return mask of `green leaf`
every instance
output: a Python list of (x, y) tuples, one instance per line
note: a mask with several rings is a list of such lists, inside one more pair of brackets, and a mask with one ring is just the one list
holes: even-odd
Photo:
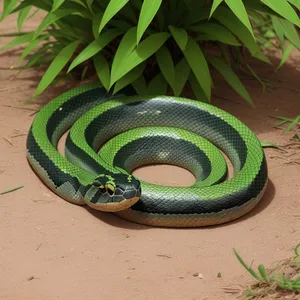
[(221, 59), (215, 57), (209, 56), (207, 56), (207, 59), (212, 65), (224, 78), (229, 85), (241, 96), (249, 103), (253, 105), (252, 101), (247, 91), (236, 74), (233, 71), (230, 66), (229, 66)]
[(37, 65), (41, 65), (45, 63), (47, 63), (51, 61), (55, 58), (56, 55), (51, 53), (52, 54), (48, 53), (47, 54), (46, 56), (43, 56), (50, 47), (50, 45), (44, 45), (44, 46), (40, 48), (40, 49), (30, 56), (30, 57), (26, 63), (23, 68), (25, 69)]
[(196, 30), (198, 32), (206, 33), (203, 37), (204, 40), (208, 40), (219, 41), (226, 44), (235, 46), (239, 46), (241, 45), (237, 40), (233, 34), (225, 27), (221, 25), (214, 23), (210, 22), (212, 23), (201, 24), (201, 25), (191, 27), (192, 30)]
[(272, 24), (276, 34), (281, 43), (285, 42), (284, 41), (284, 34), (282, 26), (280, 21), (278, 17), (274, 16), (271, 16)]
[(139, 18), (137, 29), (137, 45), (138, 45), (144, 33), (151, 22), (155, 16), (161, 5), (162, 1), (163, 0), (144, 0), (143, 3)]
[(214, 12), (222, 2), (224, 0), (214, 0), (212, 6), (209, 17), (210, 19), (211, 17), (212, 16)]
[(116, 74), (115, 73), (119, 70), (118, 69), (122, 67), (123, 63), (123, 61), (127, 59), (127, 58), (133, 51), (136, 47), (136, 41), (137, 27), (132, 27), (131, 29), (127, 31), (123, 37), (115, 54), (112, 64), (112, 73)]
[(286, 47), (284, 47), (282, 57), (280, 62), (277, 68), (276, 67), (276, 71), (283, 66), (286, 61), (289, 57), (291, 53), (291, 52), (294, 48), (295, 47), (291, 44), (290, 44)]
[(242, 0), (224, 0), (229, 7), (238, 19), (244, 24), (254, 38), (254, 35), (252, 29), (247, 12), (244, 5)]
[(98, 32), (100, 33), (104, 27), (120, 10), (127, 4), (129, 0), (110, 0), (108, 4), (101, 20)]
[(275, 0), (277, 1), (271, 0), (261, 0), (261, 2), (262, 2), (273, 10), (287, 20), (294, 24), (298, 26), (300, 26), (300, 21), (298, 16), (294, 9), (291, 6), (286, 0)]
[(146, 88), (146, 83), (145, 79), (143, 75), (142, 75), (132, 83), (132, 85), (138, 95), (146, 94), (147, 86)]
[(300, 9), (300, 0), (288, 0), (291, 4), (295, 6), (299, 11)]
[(3, 5), (3, 11), (0, 19), (0, 23), (2, 21), (11, 13), (18, 2), (18, 0), (4, 0)]
[(189, 64), (207, 98), (210, 101), (212, 83), (209, 69), (207, 63), (207, 62), (199, 46), (193, 39), (189, 37), (189, 39), (186, 48), (183, 52), (184, 56)]
[(117, 92), (133, 82), (137, 79), (142, 75), (146, 65), (145, 63), (142, 63), (129, 72), (119, 80), (116, 83), (114, 89), (113, 94), (117, 93)]
[(109, 64), (108, 63), (103, 54), (101, 52), (99, 53), (93, 57), (93, 61), (96, 71), (98, 77), (100, 81), (107, 91), (109, 90), (110, 76)]
[(18, 16), (17, 23), (18, 30), (20, 33), (23, 24), (27, 17), (32, 7), (33, 6), (28, 6), (26, 7), (22, 10), (20, 11)]
[(0, 51), (17, 46), (18, 45), (28, 42), (32, 39), (34, 33), (32, 32), (24, 34), (18, 36), (14, 39), (4, 46), (0, 48)]
[(250, 51), (251, 55), (262, 61), (269, 63), (270, 63), (269, 59), (266, 57), (264, 55), (261, 51), (258, 45), (255, 41), (253, 37), (246, 27), (241, 24), (241, 23), (233, 13), (228, 9), (220, 6), (216, 11), (213, 16), (213, 18), (217, 20), (226, 27), (239, 38), (242, 42), (248, 49)]
[(103, 17), (103, 12), (102, 11), (98, 12), (93, 18), (92, 23), (92, 30), (94, 38), (97, 39), (99, 37), (99, 33), (98, 31), (102, 17)]
[(169, 85), (172, 87), (173, 91), (175, 91), (175, 70), (174, 65), (171, 54), (170, 53), (167, 47), (163, 46), (162, 46), (156, 54), (157, 61), (161, 71)]
[(186, 26), (197, 23), (203, 21), (207, 21), (209, 17), (210, 10), (208, 6), (205, 2), (208, 2), (205, 0), (187, 0), (183, 1), (181, 0), (180, 3), (183, 2), (185, 3), (188, 9), (188, 11), (184, 10), (186, 9), (179, 8), (179, 3), (178, 6), (176, 19), (176, 23), (173, 22), (173, 18), (174, 12), (172, 15), (171, 24), (176, 24), (180, 23), (180, 24), (184, 23)]
[(79, 45), (81, 41), (75, 41), (63, 48), (58, 54), (52, 62), (46, 71), (39, 84), (33, 96), (34, 97), (38, 95), (46, 89), (51, 83), (54, 79), (61, 71), (70, 59)]
[(69, 72), (78, 65), (83, 62), (90, 58), (100, 51), (105, 47), (114, 39), (123, 32), (118, 29), (112, 29), (103, 33), (99, 38), (95, 40), (86, 47), (74, 60), (70, 66), (68, 70), (68, 72)]
[(53, 0), (52, 10), (51, 11), (53, 12), (59, 8), (65, 1), (66, 0)]
[(161, 73), (159, 73), (152, 79), (147, 88), (147, 94), (150, 95), (166, 95), (167, 93), (167, 88), (168, 86), (166, 81)]
[(43, 22), (39, 25), (34, 34), (33, 39), (37, 38), (42, 32), (45, 29), (50, 25), (54, 23), (58, 20), (67, 16), (75, 12), (76, 12), (76, 10), (66, 9), (61, 9), (50, 13), (44, 18)]
[(299, 49), (300, 49), (300, 41), (298, 33), (294, 25), (288, 21), (281, 19), (283, 20), (280, 20), (282, 27), (283, 32), (286, 37), (293, 45)]
[(206, 95), (205, 94), (199, 83), (197, 79), (193, 73), (190, 73), (189, 78), (189, 82), (193, 91), (194, 94), (197, 100), (204, 102), (210, 102)]
[(48, 3), (41, 1), (29, 0), (25, 0), (21, 2), (11, 13), (14, 13), (19, 11), (25, 8), (26, 7), (31, 5), (38, 8), (48, 12), (51, 11), (52, 6), (47, 2)]
[(186, 30), (182, 28), (178, 28), (171, 25), (168, 26), (170, 27), (168, 27), (173, 37), (178, 45), (182, 51), (184, 51), (188, 42), (188, 34)]
[(19, 58), (18, 62), (19, 61), (20, 62), (35, 48), (44, 40), (50, 37), (50, 36), (48, 33), (47, 35), (43, 35), (41, 36), (37, 39), (30, 42), (26, 47)]
[(135, 67), (147, 59), (157, 51), (159, 50), (162, 45), (166, 42), (170, 35), (166, 32), (159, 32), (161, 33), (156, 33), (150, 36), (143, 40), (129, 56), (124, 58), (121, 65), (116, 69), (112, 70), (111, 80), (110, 87), (118, 80), (130, 71)]
[(176, 80), (175, 87), (174, 95), (177, 96), (181, 95), (183, 89), (188, 79), (190, 72), (191, 69), (185, 58), (182, 58), (177, 64), (175, 67)]

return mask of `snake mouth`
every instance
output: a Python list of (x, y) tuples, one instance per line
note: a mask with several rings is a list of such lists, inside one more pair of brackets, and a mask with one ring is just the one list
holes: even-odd
[(86, 202), (87, 205), (92, 208), (99, 211), (108, 212), (116, 212), (128, 209), (129, 208), (135, 204), (140, 198), (138, 195), (137, 197), (133, 197), (128, 199), (125, 199), (119, 202), (111, 202), (105, 203), (97, 202), (99, 203)]

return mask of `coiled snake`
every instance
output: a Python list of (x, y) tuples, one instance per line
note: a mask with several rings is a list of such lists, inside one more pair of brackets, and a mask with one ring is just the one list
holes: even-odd
[[(86, 204), (97, 210), (112, 212), (125, 219), (135, 222), (154, 226), (175, 227), (193, 227), (220, 224), (236, 219), (247, 213), (260, 201), (267, 185), (268, 174), (265, 156), (259, 140), (244, 124), (231, 115), (209, 104), (180, 97), (158, 96), (136, 96), (128, 88), (114, 95), (95, 84), (87, 84), (66, 92), (51, 101), (38, 112), (30, 129), (27, 139), (27, 157), (32, 167), (45, 184), (61, 197), (70, 202), (81, 205)], [(130, 174), (135, 168), (151, 163), (166, 163), (184, 167), (194, 174), (196, 181), (191, 187), (173, 187), (150, 184), (134, 177)], [(71, 127), (67, 138), (64, 156), (57, 151), (57, 145), (60, 138)], [(227, 165), (218, 147), (226, 154), (232, 163), (234, 174), (231, 178), (227, 178)]]

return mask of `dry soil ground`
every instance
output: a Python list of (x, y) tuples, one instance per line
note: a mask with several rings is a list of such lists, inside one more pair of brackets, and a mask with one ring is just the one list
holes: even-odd
[[(232, 251), (233, 246), (247, 262), (254, 260), (254, 265), (262, 263), (268, 266), (278, 260), (292, 255), (292, 249), (300, 240), (300, 161), (298, 145), (288, 148), (286, 153), (273, 149), (265, 149), (271, 178), (264, 200), (250, 213), (237, 221), (222, 226), (198, 229), (164, 229), (141, 226), (122, 220), (111, 214), (95, 213), (88, 209), (70, 204), (53, 194), (34, 174), (27, 163), (25, 152), (26, 134), (34, 117), (33, 112), (63, 89), (50, 89), (31, 105), (24, 105), (24, 101), (31, 96), (41, 76), (37, 70), (26, 71), (18, 75), (16, 70), (7, 71), (1, 70), (0, 78), (0, 192), (21, 185), (25, 186), (20, 190), (0, 196), (0, 300), (80, 299), (123, 300), (135, 299), (139, 300), (152, 299), (204, 300), (235, 299), (237, 295), (225, 292), (237, 292), (241, 285), (245, 286), (250, 277), (238, 262)], [(257, 64), (254, 69), (277, 85), (262, 94), (261, 84), (253, 80), (244, 81), (256, 104), (256, 108), (250, 108), (225, 85), (219, 84), (214, 91), (214, 103), (242, 120), (263, 140), (277, 143), (281, 145), (288, 144), (292, 134), (283, 135), (281, 130), (272, 128), (275, 122), (269, 115), (280, 115), (295, 118), (300, 112), (300, 66), (300, 55), (295, 51), (284, 68), (275, 74), (271, 68)], [(135, 173), (145, 179), (156, 182), (176, 184), (180, 181), (191, 182), (192, 178), (182, 170), (163, 167), (159, 169), (150, 167)], [(2, 53), (0, 57), (0, 68), (9, 67), (16, 64), (20, 50)], [(0, 24), (0, 33), (15, 32), (16, 22), (14, 16)], [(25, 24), (25, 30), (34, 29), (39, 20), (38, 16)], [(0, 37), (0, 46), (10, 39)], [(194, 277), (199, 272), (202, 276)], [(216, 276), (220, 271), (221, 277)]]

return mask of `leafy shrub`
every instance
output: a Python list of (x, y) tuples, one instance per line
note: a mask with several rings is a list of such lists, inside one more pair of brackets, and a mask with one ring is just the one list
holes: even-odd
[[(108, 90), (112, 89), (116, 92), (130, 83), (139, 94), (143, 93), (166, 94), (168, 90), (177, 96), (182, 95), (184, 86), (190, 84), (196, 98), (210, 102), (212, 85), (212, 68), (221, 74), (230, 86), (247, 101), (251, 103), (251, 98), (235, 72), (236, 66), (247, 66), (244, 53), (248, 53), (256, 59), (266, 63), (270, 63), (263, 50), (271, 45), (282, 48), (282, 60), (280, 66), (285, 62), (293, 47), (300, 48), (300, 42), (296, 28), (300, 26), (300, 21), (297, 12), (300, 8), (300, 0), (145, 0), (25, 0), (21, 2), (14, 0), (4, 0), (1, 21), (11, 14), (18, 14), (17, 23), (19, 32), (13, 40), (0, 49), (2, 50), (22, 44), (27, 44), (19, 60), (28, 59), (21, 69), (50, 63), (33, 96), (38, 95), (56, 79), (63, 75), (86, 77), (96, 73), (103, 86)], [(25, 33), (21, 32), (22, 25), (33, 11), (43, 10), (47, 15), (35, 31)]]

